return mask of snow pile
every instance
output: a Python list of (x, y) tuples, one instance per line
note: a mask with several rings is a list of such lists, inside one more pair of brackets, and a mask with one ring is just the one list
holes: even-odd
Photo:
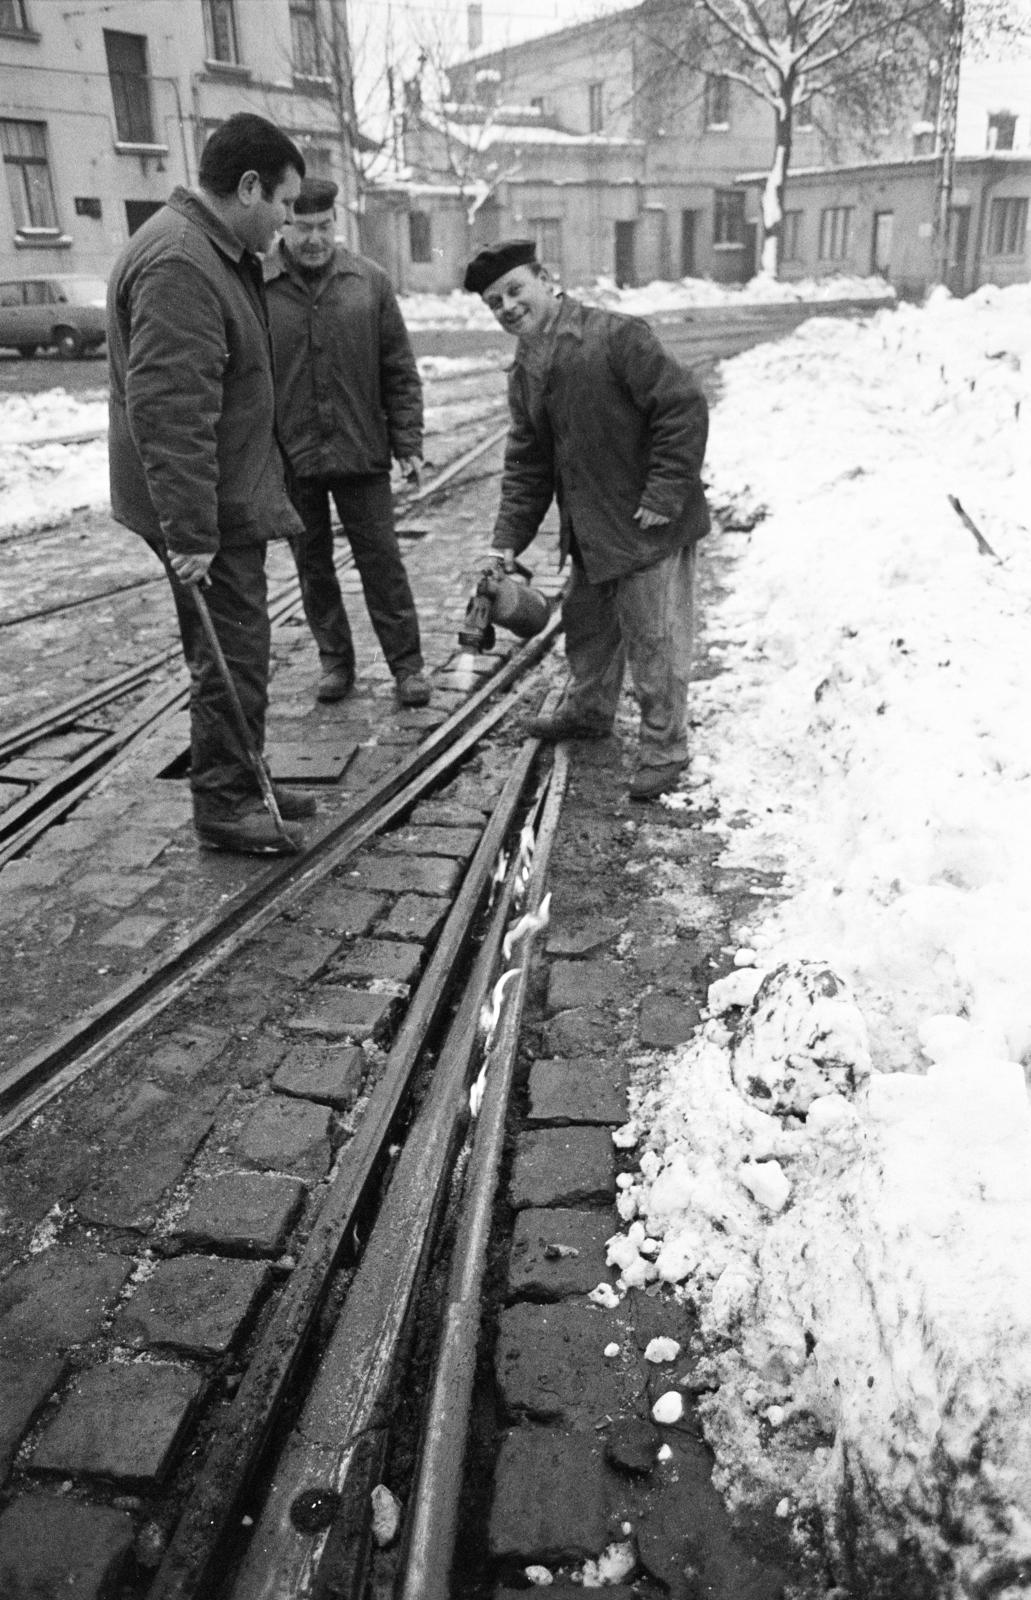
[[(1031, 771), (1031, 654), (1026, 647), (1031, 594), (1031, 289), (1024, 287), (874, 315), (868, 324), (811, 322), (789, 339), (728, 362), (711, 436), (716, 498), (741, 493), (769, 509), (748, 540), (728, 597), (708, 618), (726, 653), (726, 675), (697, 685), (690, 800), (719, 807), (727, 867), (783, 875), (782, 889), (738, 936), (741, 965), (710, 992), (710, 1016), (693, 1042), (641, 1080), (627, 1137), (638, 1139), (639, 1171), (617, 1202), (628, 1230), (609, 1247), (625, 1281), (663, 1280), (698, 1305), (711, 1390), (702, 1406), (723, 1489), (743, 1500), (762, 1497), (807, 1528), (818, 1512), (854, 1591), (1010, 1594), (1031, 1555), (1031, 1141), (1025, 1073), (1031, 1054), (1031, 861), (1023, 846)], [(946, 498), (956, 494), (999, 559), (983, 553)], [(667, 869), (661, 892), (678, 903)]]
[(593, 286), (571, 290), (578, 299), (634, 315), (647, 316), (657, 312), (693, 306), (745, 306), (751, 304), (791, 304), (853, 299), (895, 304), (895, 290), (884, 278), (838, 275), (815, 279), (803, 279), (793, 282), (759, 276), (742, 284), (719, 284), (704, 278), (689, 277), (675, 282), (658, 280), (640, 288), (618, 289), (613, 278), (599, 278)]
[[(45, 528), (73, 511), (107, 501), (107, 391), (99, 389), (74, 398), (60, 388), (31, 395), (11, 394), (0, 395), (0, 435), (6, 443), (0, 459), (0, 531)], [(105, 429), (102, 437), (72, 446), (32, 443), (62, 434), (87, 433)]]

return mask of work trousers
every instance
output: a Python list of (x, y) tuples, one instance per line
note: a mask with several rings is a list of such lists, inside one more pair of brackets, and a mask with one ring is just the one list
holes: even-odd
[(395, 677), (423, 670), (423, 661), (416, 608), (394, 528), (389, 474), (357, 478), (292, 478), (290, 496), (304, 524), (304, 532), (290, 539), (301, 584), (303, 606), (324, 669), (355, 672), (355, 652), (351, 630), (334, 565), (330, 497), (335, 505), (354, 556), (369, 616), (386, 660)]
[(582, 722), (606, 727), (612, 726), (627, 665), (640, 711), (639, 759), (642, 766), (660, 766), (688, 759), (687, 704), (695, 635), (695, 546), (679, 549), (654, 565), (602, 583), (590, 584), (582, 566), (574, 559), (571, 578), (562, 605), (566, 652), (571, 678), (562, 706)]
[[(261, 798), (261, 786), (242, 739), (220, 669), (209, 644), (191, 588), (180, 583), (164, 560), (173, 592), (184, 654), (190, 673), (191, 788), (197, 820), (231, 818), (249, 809)], [(202, 593), (240, 700), (253, 748), (259, 752), (263, 749), (268, 693), (271, 630), (268, 616), (264, 542), (220, 549), (211, 564)]]

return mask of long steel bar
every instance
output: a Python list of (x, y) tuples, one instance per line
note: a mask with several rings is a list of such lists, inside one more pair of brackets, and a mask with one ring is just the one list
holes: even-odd
[[(530, 972), (533, 931), (521, 943), (515, 984), (506, 989), (498, 1026), (484, 1062), (484, 1091), (474, 1133), (439, 1342), (434, 1380), (427, 1414), (407, 1536), (403, 1584), (398, 1600), (449, 1600), (466, 1442), (468, 1436), (487, 1255), (523, 1008)], [(526, 910), (539, 915), (544, 894), (547, 870), (568, 780), (568, 756), (561, 746), (556, 750), (550, 785), (535, 841)]]
[(200, 1600), (208, 1594), (222, 1540), (275, 1424), (277, 1410), (305, 1348), (354, 1215), (393, 1130), (426, 1037), (442, 1011), (468, 940), (474, 914), (484, 898), (532, 760), (532, 749), (518, 761), (481, 841), (387, 1060), (385, 1073), (370, 1099), (354, 1139), (350, 1142), (304, 1250), (241, 1384), (229, 1416), (201, 1472), (148, 1595), (148, 1600)]

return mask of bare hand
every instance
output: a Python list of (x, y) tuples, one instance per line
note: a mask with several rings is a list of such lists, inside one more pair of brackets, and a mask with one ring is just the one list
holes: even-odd
[(487, 569), (497, 573), (512, 573), (515, 568), (515, 555), (511, 549), (491, 550)]
[(424, 463), (420, 457), (414, 456), (399, 458), (398, 463), (402, 478), (418, 487)]
[(641, 505), (634, 514), (634, 520), (638, 522), (643, 530), (649, 529), (667, 524), (671, 521), (671, 517), (651, 511)]
[(183, 583), (195, 583), (206, 584), (208, 571), (214, 558), (214, 553), (185, 555), (169, 553), (169, 564), (176, 577)]

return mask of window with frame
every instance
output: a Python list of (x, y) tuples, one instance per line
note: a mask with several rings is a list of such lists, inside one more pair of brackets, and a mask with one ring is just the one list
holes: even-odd
[(802, 222), (804, 213), (800, 210), (787, 210), (783, 213), (781, 239), (781, 260), (785, 262), (796, 262), (801, 260)]
[(409, 213), (409, 234), (411, 259), (413, 263), (426, 264), (432, 262), (432, 230), (430, 213), (424, 211), (414, 210)]
[(1029, 199), (1018, 197), (993, 198), (990, 216), (988, 246), (988, 255), (993, 256), (1019, 257), (1024, 255), (1026, 246), (1028, 211)]
[(745, 242), (746, 225), (745, 218), (745, 197), (743, 192), (736, 190), (716, 189), (714, 197), (714, 222), (713, 241), (715, 246), (743, 246)]
[(562, 264), (562, 224), (560, 218), (527, 218), (527, 229), (535, 240), (537, 259), (560, 276)]
[(137, 144), (151, 144), (155, 143), (152, 113), (146, 36), (104, 29), (104, 39), (115, 118), (117, 138), (120, 143)]
[(838, 261), (846, 258), (850, 254), (853, 207), (837, 206), (823, 209), (821, 213), (819, 249), (819, 260), (824, 261)]
[(706, 128), (729, 128), (730, 110), (730, 79), (723, 74), (706, 74), (704, 86), (704, 121)]
[(1014, 150), (1017, 117), (1015, 114), (1007, 111), (989, 113), (987, 133), (987, 150)]
[(322, 77), (322, 51), (316, 0), (290, 0), (290, 15), (293, 68), (297, 75), (309, 77)]
[(208, 59), (225, 64), (239, 65), (240, 60), (234, 0), (204, 0), (204, 18), (206, 43)]
[(9, 33), (26, 33), (32, 31), (29, 26), (25, 4), (25, 0), (0, 0), (0, 32)]
[(47, 149), (46, 124), (5, 119), (0, 119), (0, 145), (16, 231), (22, 232), (31, 229), (43, 229), (59, 232), (57, 214)]
[(603, 82), (593, 82), (588, 85), (588, 130), (592, 133), (602, 132), (604, 118), (603, 99)]

